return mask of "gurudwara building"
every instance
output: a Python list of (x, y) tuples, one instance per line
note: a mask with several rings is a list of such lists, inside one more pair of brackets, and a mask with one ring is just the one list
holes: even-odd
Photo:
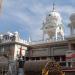
[[(70, 34), (69, 36), (65, 37), (64, 34), (64, 27), (62, 21), (62, 19), (59, 12), (56, 11), (54, 7), (53, 7), (52, 11), (46, 16), (46, 20), (43, 22), (42, 29), (43, 33), (43, 37), (41, 41), (34, 42), (29, 39), (29, 41), (24, 40), (23, 41), (20, 37), (19, 33), (17, 32), (12, 33), (8, 32), (4, 34), (1, 34), (0, 37), (0, 75), (6, 75), (10, 74), (12, 75), (16, 75), (16, 72), (18, 67), (14, 67), (18, 65), (19, 64), (14, 61), (17, 61), (20, 56), (21, 55), (25, 61), (24, 64), (24, 70), (26, 75), (31, 75), (29, 74), (33, 75), (33, 74), (37, 75), (41, 75), (42, 67), (46, 64), (48, 60), (52, 60), (57, 62), (61, 65), (63, 73), (64, 71), (65, 73), (65, 75), (74, 75), (75, 73), (75, 14), (72, 14), (70, 17), (70, 23), (68, 25), (69, 28), (71, 33)], [(24, 75), (23, 72), (21, 75)], [(22, 72), (21, 68), (20, 71)], [(12, 66), (9, 65), (14, 65)], [(17, 74), (19, 75), (21, 74)]]

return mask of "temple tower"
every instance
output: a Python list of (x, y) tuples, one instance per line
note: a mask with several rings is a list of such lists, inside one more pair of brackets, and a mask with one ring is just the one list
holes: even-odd
[(45, 40), (45, 35), (48, 35), (48, 38), (46, 39), (51, 40), (55, 40), (56, 41), (62, 39), (63, 41), (64, 37), (64, 30), (62, 22), (62, 19), (60, 15), (55, 9), (55, 5), (53, 3), (53, 8), (51, 12), (46, 16), (46, 19), (43, 23), (43, 28), (42, 26), (43, 34), (43, 40)]
[(69, 26), (70, 30), (70, 34), (73, 35), (75, 34), (75, 13), (73, 13), (70, 17), (70, 22), (68, 26)]

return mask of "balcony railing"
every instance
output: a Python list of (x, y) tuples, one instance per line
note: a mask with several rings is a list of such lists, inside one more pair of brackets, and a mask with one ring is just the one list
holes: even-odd
[(20, 39), (16, 40), (9, 39), (7, 40), (1, 40), (0, 43), (6, 43), (13, 42), (17, 42), (22, 43), (28, 45), (30, 43), (25, 40)]
[[(54, 42), (64, 41), (62, 40), (48, 40), (42, 41), (44, 40), (41, 40), (37, 41), (33, 41), (29, 43), (31, 45), (42, 44)], [(65, 40), (65, 39), (64, 38), (64, 40)]]

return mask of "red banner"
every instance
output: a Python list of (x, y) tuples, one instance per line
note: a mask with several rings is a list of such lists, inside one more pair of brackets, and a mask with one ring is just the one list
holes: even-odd
[(68, 59), (75, 58), (75, 53), (70, 53), (72, 54), (68, 54), (66, 55), (66, 59)]

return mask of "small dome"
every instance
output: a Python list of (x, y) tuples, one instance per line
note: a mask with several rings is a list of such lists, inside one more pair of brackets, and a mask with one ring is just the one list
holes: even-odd
[(48, 15), (51, 17), (53, 17), (57, 19), (61, 19), (60, 14), (58, 12), (54, 11), (53, 11)]
[(60, 13), (58, 13), (55, 9), (55, 4), (53, 2), (53, 8), (51, 12), (47, 15), (46, 19), (47, 23), (48, 23), (54, 26), (60, 25), (61, 23), (62, 17), (61, 19)]
[(73, 13), (70, 17), (71, 22), (75, 22), (75, 13)]
[(50, 12), (46, 18), (47, 20), (51, 22), (51, 21), (55, 21), (60, 22), (62, 20), (60, 15), (57, 11), (53, 10), (54, 11)]
[(62, 24), (62, 19), (60, 15), (57, 11), (54, 10), (52, 11), (47, 15), (45, 24), (46, 26), (50, 26), (53, 27), (51, 26), (55, 27)]

